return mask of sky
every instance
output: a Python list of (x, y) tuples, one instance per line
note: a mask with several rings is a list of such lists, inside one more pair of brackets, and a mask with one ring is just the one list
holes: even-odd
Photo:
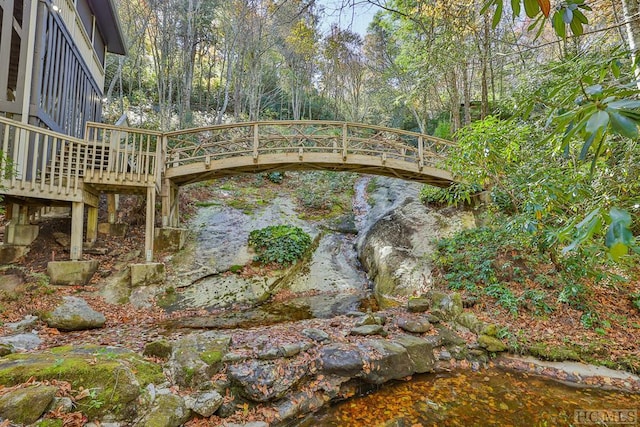
[(317, 4), (324, 8), (324, 21), (321, 26), (323, 32), (328, 32), (332, 24), (337, 23), (342, 29), (349, 29), (354, 32), (359, 34), (364, 37), (368, 26), (376, 12), (380, 10), (378, 7), (368, 4), (360, 2), (357, 6), (342, 7), (343, 0), (318, 0)]

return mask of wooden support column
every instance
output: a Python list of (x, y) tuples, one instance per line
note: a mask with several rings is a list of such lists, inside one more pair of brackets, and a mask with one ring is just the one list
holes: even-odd
[(170, 223), (170, 227), (179, 227), (179, 187), (172, 184), (170, 189), (171, 193), (171, 202)]
[(154, 227), (155, 221), (155, 201), (156, 195), (155, 186), (147, 188), (146, 213), (145, 245), (145, 252), (146, 262), (152, 262), (153, 260)]
[(108, 222), (110, 224), (115, 224), (117, 219), (117, 213), (119, 201), (119, 196), (116, 194), (107, 194), (107, 200)]
[(171, 188), (171, 181), (168, 179), (164, 179), (162, 185), (161, 191), (162, 217), (162, 227), (169, 227), (171, 219), (171, 197), (172, 193)]
[(96, 242), (98, 235), (98, 208), (96, 207), (88, 206), (87, 211), (87, 225), (86, 242), (92, 244)]
[(19, 205), (18, 224), (23, 225), (27, 225), (30, 223), (29, 216), (29, 207), (25, 205)]
[(70, 260), (77, 261), (82, 259), (83, 236), (84, 214), (84, 202), (72, 202), (72, 212), (71, 235)]
[(163, 184), (161, 193), (162, 205), (162, 227), (177, 227), (179, 224), (179, 187), (174, 184), (171, 180), (165, 179)]

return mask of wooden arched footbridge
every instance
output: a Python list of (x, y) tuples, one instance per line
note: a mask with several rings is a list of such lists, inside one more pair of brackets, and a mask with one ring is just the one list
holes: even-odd
[[(147, 196), (146, 261), (152, 260), (156, 195), (162, 198), (162, 227), (175, 227), (179, 223), (177, 198), (180, 185), (232, 175), (280, 170), (304, 170), (315, 169), (348, 171), (389, 176), (445, 187), (453, 183), (453, 176), (442, 167), (451, 142), (419, 133), (370, 125), (332, 121), (277, 121), (240, 123), (183, 130), (168, 133), (96, 123), (87, 123), (83, 140), (0, 117), (0, 148), (6, 157), (0, 160), (0, 192), (7, 200), (7, 206), (18, 206), (9, 213), (11, 220), (17, 225), (28, 220), (29, 207), (63, 205), (72, 207), (71, 260), (81, 259), (83, 242), (91, 243), (97, 239), (97, 207), (100, 193), (114, 194), (139, 193)], [(85, 233), (85, 207), (87, 212)]]

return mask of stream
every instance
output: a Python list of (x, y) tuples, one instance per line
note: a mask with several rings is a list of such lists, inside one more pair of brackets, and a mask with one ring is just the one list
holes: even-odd
[[(640, 411), (640, 395), (596, 389), (574, 387), (540, 377), (496, 369), (474, 372), (469, 371), (419, 375), (409, 381), (385, 386), (373, 393), (340, 403), (306, 419), (300, 426), (335, 427), (341, 426), (362, 427), (459, 426), (463, 427), (512, 426), (532, 427), (536, 426), (607, 425), (637, 425)], [(592, 422), (609, 417), (610, 422)]]

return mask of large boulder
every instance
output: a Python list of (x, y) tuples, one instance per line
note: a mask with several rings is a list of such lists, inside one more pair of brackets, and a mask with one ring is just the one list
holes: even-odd
[(250, 400), (258, 402), (264, 402), (276, 400), (285, 396), (287, 392), (308, 374), (309, 370), (308, 364), (304, 362), (295, 362), (283, 364), (265, 361), (259, 361), (253, 360), (228, 367), (228, 375), (233, 384), (239, 389), (241, 395)]
[(142, 427), (178, 427), (184, 424), (189, 419), (191, 414), (182, 397), (178, 395), (170, 394), (163, 394), (158, 396), (151, 409), (137, 426)]
[(222, 360), (228, 350), (231, 338), (225, 335), (221, 335), (214, 332), (208, 332), (206, 333), (189, 335), (173, 343), (173, 350), (168, 366), (172, 377), (177, 384), (182, 387), (190, 387), (196, 389), (206, 387), (210, 382), (211, 377), (219, 371), (222, 367)]
[(18, 334), (2, 337), (0, 337), (0, 345), (5, 346), (10, 346), (13, 350), (20, 351), (29, 351), (37, 348), (42, 342), (38, 335), (34, 333), (22, 333)]
[(202, 417), (210, 417), (222, 404), (224, 400), (223, 396), (215, 390), (211, 391), (206, 391), (193, 394), (185, 397), (184, 400), (186, 407)]
[(165, 381), (161, 367), (145, 360), (134, 352), (122, 348), (98, 346), (67, 346), (49, 349), (46, 353), (11, 354), (0, 359), (0, 384), (7, 386), (22, 384), (32, 378), (38, 381), (64, 380), (70, 382), (73, 390), (92, 390), (82, 398), (77, 399), (77, 409), (93, 419), (108, 414), (114, 420), (126, 420), (136, 416), (140, 409), (138, 399), (143, 388), (150, 383), (159, 383)]
[(324, 372), (341, 376), (348, 377), (354, 376), (361, 372), (363, 368), (363, 357), (358, 349), (347, 344), (336, 343), (324, 346), (320, 350), (319, 356), (322, 368)]
[(436, 361), (433, 352), (433, 345), (427, 340), (413, 336), (406, 335), (395, 336), (394, 341), (402, 346), (406, 349), (413, 366), (413, 371), (416, 373), (424, 373), (433, 371)]
[(366, 382), (377, 384), (381, 384), (394, 379), (400, 379), (415, 373), (414, 366), (405, 347), (398, 343), (381, 339), (376, 341), (372, 339), (357, 344), (362, 354), (365, 364), (361, 378)]
[(63, 303), (57, 307), (51, 312), (45, 313), (41, 318), (52, 328), (56, 328), (65, 331), (74, 331), (100, 328), (105, 325), (106, 319), (104, 315), (92, 309), (84, 299), (76, 297), (67, 296), (63, 298)]
[(0, 419), (5, 419), (17, 424), (31, 424), (38, 420), (47, 409), (55, 396), (58, 387), (42, 385), (34, 385), (8, 392), (0, 397)]
[(437, 211), (429, 208), (413, 198), (407, 198), (403, 204), (389, 212), (368, 229), (358, 241), (357, 245), (358, 255), (374, 284), (375, 294), (383, 304), (398, 296), (409, 296), (422, 294), (431, 289), (432, 279), (430, 255), (435, 251), (434, 241), (440, 238), (449, 236), (458, 231), (476, 226), (473, 212), (450, 208)]

